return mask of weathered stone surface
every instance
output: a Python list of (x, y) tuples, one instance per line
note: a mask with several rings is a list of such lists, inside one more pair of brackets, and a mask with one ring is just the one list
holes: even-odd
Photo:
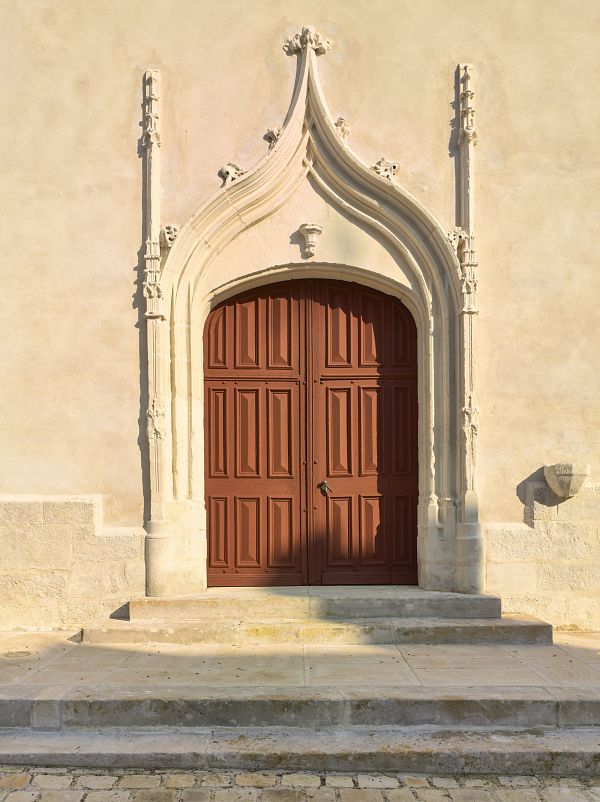
[(340, 802), (382, 802), (381, 790), (372, 789), (346, 789), (344, 788), (339, 790), (339, 796)]
[(130, 802), (131, 798), (131, 792), (126, 790), (112, 789), (114, 790), (93, 790), (89, 791), (84, 802)]
[(17, 772), (13, 773), (0, 774), (0, 790), (18, 790), (23, 788), (28, 784), (31, 775), (24, 772)]
[(284, 774), (281, 779), (282, 786), (303, 787), (318, 787), (321, 785), (321, 781), (320, 777), (313, 774), (294, 773), (292, 774)]
[(264, 788), (274, 786), (276, 782), (276, 775), (269, 772), (243, 772), (236, 775), (235, 780), (236, 784), (240, 786), (250, 786), (260, 788)]
[(66, 790), (42, 790), (40, 795), (39, 802), (81, 802), (84, 797), (84, 792), (80, 790)]
[(265, 789), (262, 791), (261, 802), (303, 802), (305, 794), (300, 790), (289, 787), (290, 788), (277, 788)]
[(43, 504), (41, 501), (25, 500), (5, 500), (0, 496), (0, 525), (3, 529), (7, 525), (22, 525), (43, 524)]
[(151, 790), (139, 790), (134, 792), (133, 798), (134, 802), (176, 802), (176, 792), (172, 790), (168, 790), (164, 789), (160, 790), (153, 789)]
[(211, 798), (212, 792), (210, 788), (201, 788), (192, 790), (187, 789), (183, 791), (182, 802), (209, 802)]
[(116, 781), (115, 777), (108, 775), (84, 775), (77, 778), (76, 783), (78, 787), (94, 790), (103, 790), (112, 788)]
[(237, 787), (221, 788), (216, 789), (214, 796), (214, 802), (255, 802), (257, 795), (257, 789), (253, 788), (243, 788), (235, 786)]
[(167, 788), (175, 788), (179, 789), (192, 787), (195, 783), (195, 778), (193, 774), (170, 774), (163, 778), (163, 785)]
[(358, 786), (360, 788), (383, 788), (390, 789), (398, 787), (398, 780), (393, 777), (382, 775), (375, 775), (377, 776), (363, 774), (359, 774), (357, 778)]
[(352, 777), (348, 775), (343, 775), (327, 774), (326, 779), (326, 785), (333, 788), (354, 788), (354, 782)]
[(161, 778), (159, 775), (139, 774), (132, 774), (121, 778), (119, 782), (119, 787), (126, 789), (147, 789), (158, 788), (161, 783)]
[(64, 789), (69, 788), (73, 781), (73, 777), (69, 775), (38, 774), (33, 776), (32, 783), (41, 789)]

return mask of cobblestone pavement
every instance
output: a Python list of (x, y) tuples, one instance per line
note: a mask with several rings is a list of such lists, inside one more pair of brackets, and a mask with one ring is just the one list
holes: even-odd
[(369, 774), (256, 772), (244, 771), (166, 771), (106, 770), (6, 767), (0, 767), (0, 802), (450, 802), (587, 802), (600, 801), (600, 777), (580, 779), (574, 777), (472, 776), (435, 776), (396, 774)]

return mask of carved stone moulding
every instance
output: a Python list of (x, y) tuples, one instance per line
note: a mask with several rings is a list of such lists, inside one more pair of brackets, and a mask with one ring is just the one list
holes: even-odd
[(393, 177), (397, 172), (399, 168), (399, 163), (391, 161), (385, 158), (381, 158), (371, 169), (375, 171), (379, 175), (384, 178), (391, 181)]
[(263, 138), (269, 143), (269, 151), (273, 149), (283, 133), (283, 126), (276, 126), (276, 127), (268, 129)]
[(343, 116), (339, 116), (334, 125), (338, 133), (343, 141), (347, 140), (351, 132), (351, 129), (347, 119)]
[(234, 163), (230, 162), (219, 169), (218, 174), (223, 179), (223, 186), (227, 187), (247, 172)]
[(544, 466), (544, 475), (547, 483), (556, 496), (567, 499), (572, 497), (577, 494), (590, 474), (590, 466), (579, 465), (572, 463), (559, 463), (548, 466)]
[(304, 240), (304, 245), (303, 254), (304, 258), (310, 258), (314, 256), (316, 252), (317, 238), (321, 233), (323, 228), (321, 225), (314, 223), (304, 223), (298, 229)]

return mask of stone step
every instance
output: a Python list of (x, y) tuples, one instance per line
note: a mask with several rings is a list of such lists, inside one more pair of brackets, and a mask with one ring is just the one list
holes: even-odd
[(482, 643), (540, 644), (552, 642), (552, 626), (531, 617), (504, 617), (496, 619), (406, 618), (372, 618), (341, 621), (294, 620), (290, 621), (129, 621), (115, 620), (82, 629), (83, 642), (100, 644), (119, 643), (221, 643), (243, 645), (255, 645), (280, 643), (333, 644)]
[(363, 618), (440, 617), (447, 618), (498, 618), (501, 614), (501, 599), (496, 596), (474, 595), (429, 591), (411, 587), (395, 586), (279, 588), (211, 588), (201, 595), (157, 598), (145, 597), (132, 600), (129, 604), (129, 616), (131, 621), (186, 621), (191, 620), (214, 621), (329, 620)]
[(276, 727), (242, 728), (164, 729), (160, 731), (116, 729), (103, 731), (82, 729), (53, 733), (20, 730), (5, 732), (0, 740), (0, 763), (10, 765), (163, 768), (211, 768), (331, 771), (376, 771), (439, 774), (532, 774), (594, 776), (600, 775), (600, 728), (575, 729), (537, 728), (533, 730), (493, 728), (468, 729), (431, 727), (381, 728), (359, 727), (331, 728), (320, 730)]
[(305, 728), (370, 726), (377, 728), (433, 725), (455, 727), (597, 727), (600, 738), (600, 705), (597, 688), (585, 690), (554, 687), (440, 687), (407, 686), (396, 688), (371, 686), (251, 687), (215, 687), (183, 685), (149, 686), (139, 687), (106, 687), (90, 686), (46, 688), (40, 699), (40, 686), (0, 687), (0, 728), (28, 728), (60, 731), (75, 728), (129, 728), (270, 727)]

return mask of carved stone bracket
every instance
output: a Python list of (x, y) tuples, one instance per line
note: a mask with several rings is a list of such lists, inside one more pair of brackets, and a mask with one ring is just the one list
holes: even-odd
[(381, 158), (376, 164), (371, 167), (376, 173), (387, 180), (391, 181), (399, 169), (399, 165), (397, 162), (393, 162), (385, 158)]
[(344, 116), (339, 116), (334, 125), (338, 133), (343, 141), (346, 141), (350, 135), (351, 131), (348, 121)]
[(273, 128), (268, 129), (263, 138), (269, 143), (269, 151), (273, 149), (283, 133), (283, 126), (278, 126)]
[(301, 32), (296, 34), (285, 41), (283, 48), (286, 54), (291, 55), (301, 52), (307, 48), (311, 48), (317, 55), (323, 55), (331, 48), (333, 41), (326, 38), (314, 30), (311, 26), (303, 27)]
[(219, 169), (218, 174), (223, 179), (223, 186), (226, 187), (230, 185), (247, 172), (232, 162), (230, 162)]
[(304, 223), (299, 227), (299, 231), (304, 240), (303, 258), (310, 258), (314, 256), (316, 252), (317, 238), (321, 233), (323, 228), (321, 225), (313, 223)]
[(162, 236), (162, 240), (166, 248), (170, 249), (173, 245), (179, 232), (179, 227), (175, 225), (169, 224), (163, 227), (161, 232)]

